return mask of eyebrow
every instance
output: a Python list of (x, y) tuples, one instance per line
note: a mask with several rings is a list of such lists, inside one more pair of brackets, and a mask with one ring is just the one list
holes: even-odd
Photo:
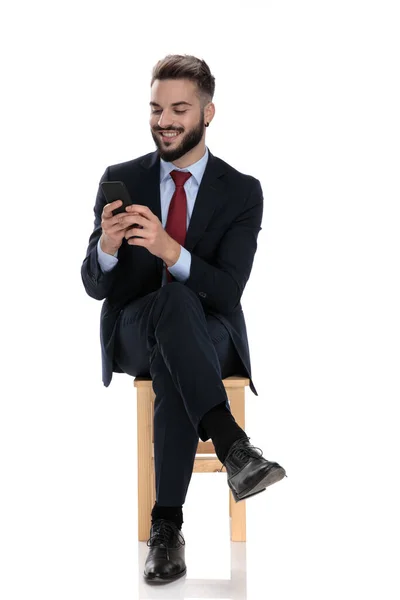
[[(185, 101), (180, 101), (178, 102), (172, 103), (171, 106), (175, 106), (184, 105), (191, 106), (193, 105)], [(148, 103), (151, 105), (149, 106), (155, 106), (160, 107), (160, 105), (158, 103), (150, 101), (152, 102)]]

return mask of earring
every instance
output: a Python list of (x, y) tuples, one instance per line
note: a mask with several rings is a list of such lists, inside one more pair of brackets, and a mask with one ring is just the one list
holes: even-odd
[(205, 123), (205, 127), (208, 127), (209, 125), (209, 123)]

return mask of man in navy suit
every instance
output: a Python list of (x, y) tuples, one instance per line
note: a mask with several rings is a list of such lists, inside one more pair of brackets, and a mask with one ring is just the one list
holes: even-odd
[(266, 460), (233, 419), (222, 379), (231, 375), (249, 376), (251, 390), (257, 395), (251, 376), (250, 357), (244, 316), (240, 301), (251, 271), (262, 221), (263, 197), (260, 181), (252, 176), (241, 173), (211, 153), (205, 142), (206, 129), (213, 120), (215, 79), (204, 61), (188, 55), (169, 55), (157, 63), (152, 73), (150, 128), (157, 150), (133, 160), (107, 167), (100, 181), (124, 181), (134, 203), (123, 212), (115, 215), (111, 212), (123, 204), (120, 200), (107, 204), (100, 185), (94, 209), (95, 222), (81, 270), (84, 287), (90, 296), (104, 301), (101, 313), (101, 343), (104, 386), (110, 384), (113, 372), (124, 372), (133, 376), (151, 376), (155, 394), (154, 415), (154, 434), (156, 493), (144, 576), (148, 582), (170, 582), (186, 573), (182, 528), (182, 509), (191, 477), (198, 441), (212, 439), (218, 457), (227, 469), (228, 484), (236, 501), (242, 501), (284, 477), (286, 471), (277, 463)]

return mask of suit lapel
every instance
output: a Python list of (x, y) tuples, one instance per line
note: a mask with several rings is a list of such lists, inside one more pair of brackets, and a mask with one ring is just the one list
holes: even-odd
[[(207, 163), (197, 195), (193, 211), (187, 232), (185, 247), (188, 251), (192, 251), (208, 225), (216, 208), (225, 201), (226, 194), (226, 190), (225, 186), (219, 178), (226, 170), (222, 162), (209, 151), (209, 155)], [(146, 180), (143, 184), (149, 208), (162, 222), (160, 192), (160, 162), (158, 151), (146, 156), (142, 161), (141, 164), (146, 174)], [(160, 265), (162, 266), (162, 262), (159, 258)]]

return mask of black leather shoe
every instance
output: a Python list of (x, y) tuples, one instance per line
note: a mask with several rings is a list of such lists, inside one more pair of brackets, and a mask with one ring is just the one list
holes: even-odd
[(182, 533), (174, 522), (166, 519), (156, 519), (151, 527), (150, 533), (150, 537), (147, 543), (150, 549), (145, 564), (144, 573), (144, 577), (148, 583), (166, 583), (182, 577), (186, 573), (185, 554), (185, 541)]
[(278, 463), (269, 461), (262, 457), (262, 451), (249, 443), (249, 438), (244, 438), (235, 441), (230, 448), (223, 464), (227, 468), (228, 484), (232, 492), (235, 501), (238, 502), (266, 490), (266, 487), (282, 479), (286, 476), (286, 472)]

